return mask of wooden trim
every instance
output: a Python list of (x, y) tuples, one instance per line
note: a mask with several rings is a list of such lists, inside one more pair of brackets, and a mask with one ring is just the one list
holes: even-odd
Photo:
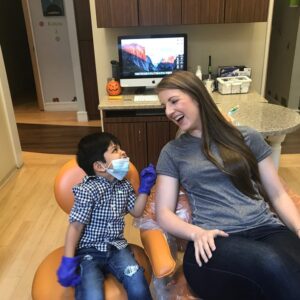
[(22, 0), (22, 4), (24, 16), (27, 35), (28, 42), (30, 53), (35, 83), (37, 99), (38, 105), (40, 110), (44, 110), (44, 100), (41, 84), (41, 78), (38, 66), (38, 61), (36, 56), (34, 39), (32, 29), (32, 25), (30, 12), (29, 7), (28, 0)]

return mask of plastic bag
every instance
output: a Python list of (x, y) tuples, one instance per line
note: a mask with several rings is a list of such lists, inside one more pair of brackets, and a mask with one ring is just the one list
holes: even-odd
[(181, 266), (172, 276), (161, 278), (160, 279), (153, 277), (152, 281), (153, 283), (153, 288), (152, 290), (153, 298), (157, 300), (193, 300), (200, 299), (193, 295), (193, 294), (189, 288), (183, 273)]
[[(139, 218), (135, 218), (134, 221), (134, 225), (138, 228), (147, 230), (148, 229), (158, 229), (160, 228), (156, 221), (155, 208), (155, 186), (154, 186), (151, 191), (150, 195), (148, 197), (145, 209), (143, 215)], [(191, 218), (191, 211), (187, 196), (186, 196), (185, 192), (181, 189), (179, 192), (176, 210), (176, 214), (183, 220), (186, 222), (190, 222)]]
[[(181, 268), (182, 262), (182, 257), (179, 253), (184, 251), (186, 247), (187, 242), (188, 241), (176, 238), (170, 234), (164, 232), (173, 257), (176, 262), (177, 268), (174, 274), (170, 276), (162, 278), (157, 278), (153, 275), (152, 284), (152, 293), (155, 300), (179, 300), (200, 299), (194, 297), (189, 289)], [(147, 230), (148, 229), (161, 229), (156, 221), (155, 212), (155, 186), (150, 194), (142, 217), (134, 219), (134, 225), (141, 229)], [(182, 188), (179, 192), (176, 210), (177, 216), (186, 222), (191, 222), (191, 211), (188, 199)]]

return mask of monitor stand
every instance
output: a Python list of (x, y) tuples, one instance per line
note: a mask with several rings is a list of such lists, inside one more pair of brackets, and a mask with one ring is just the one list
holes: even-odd
[(148, 95), (146, 94), (151, 95), (156, 94), (155, 89), (156, 88), (151, 87), (143, 86), (145, 87), (140, 87), (136, 88), (135, 93), (136, 94), (141, 94)]
[(151, 87), (141, 86), (143, 87), (137, 87), (123, 88), (123, 93), (126, 94), (144, 95), (148, 95), (147, 94), (151, 95), (156, 94), (155, 92), (155, 88)]
[(139, 87), (135, 88), (134, 94), (145, 94), (146, 90), (146, 88), (144, 85), (143, 87)]

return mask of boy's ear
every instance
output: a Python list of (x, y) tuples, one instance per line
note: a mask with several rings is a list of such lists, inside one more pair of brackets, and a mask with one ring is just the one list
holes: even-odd
[(97, 161), (93, 163), (93, 167), (96, 172), (105, 172), (106, 170), (103, 162)]

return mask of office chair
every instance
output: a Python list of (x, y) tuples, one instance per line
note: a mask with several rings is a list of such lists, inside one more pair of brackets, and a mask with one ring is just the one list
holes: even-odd
[[(74, 288), (65, 288), (60, 285), (57, 280), (56, 272), (60, 264), (64, 251), (64, 247), (60, 247), (49, 254), (42, 262), (37, 269), (33, 280), (32, 289), (32, 300), (69, 300), (74, 299)], [(72, 191), (72, 187), (76, 184), (80, 183), (85, 174), (85, 173), (77, 164), (75, 159), (72, 159), (61, 168), (55, 179), (54, 188), (55, 197), (58, 204), (66, 213), (69, 213), (72, 207), (74, 199)], [(123, 287), (114, 276), (109, 273), (104, 283), (104, 292), (106, 300), (127, 300), (127, 295), (125, 290)], [(147, 282), (150, 284), (152, 273), (149, 261), (142, 248), (136, 245), (130, 244), (132, 250), (137, 261), (143, 268)], [(135, 191), (137, 191), (139, 186), (139, 174), (134, 165), (130, 163), (130, 168), (126, 177), (131, 183)]]

